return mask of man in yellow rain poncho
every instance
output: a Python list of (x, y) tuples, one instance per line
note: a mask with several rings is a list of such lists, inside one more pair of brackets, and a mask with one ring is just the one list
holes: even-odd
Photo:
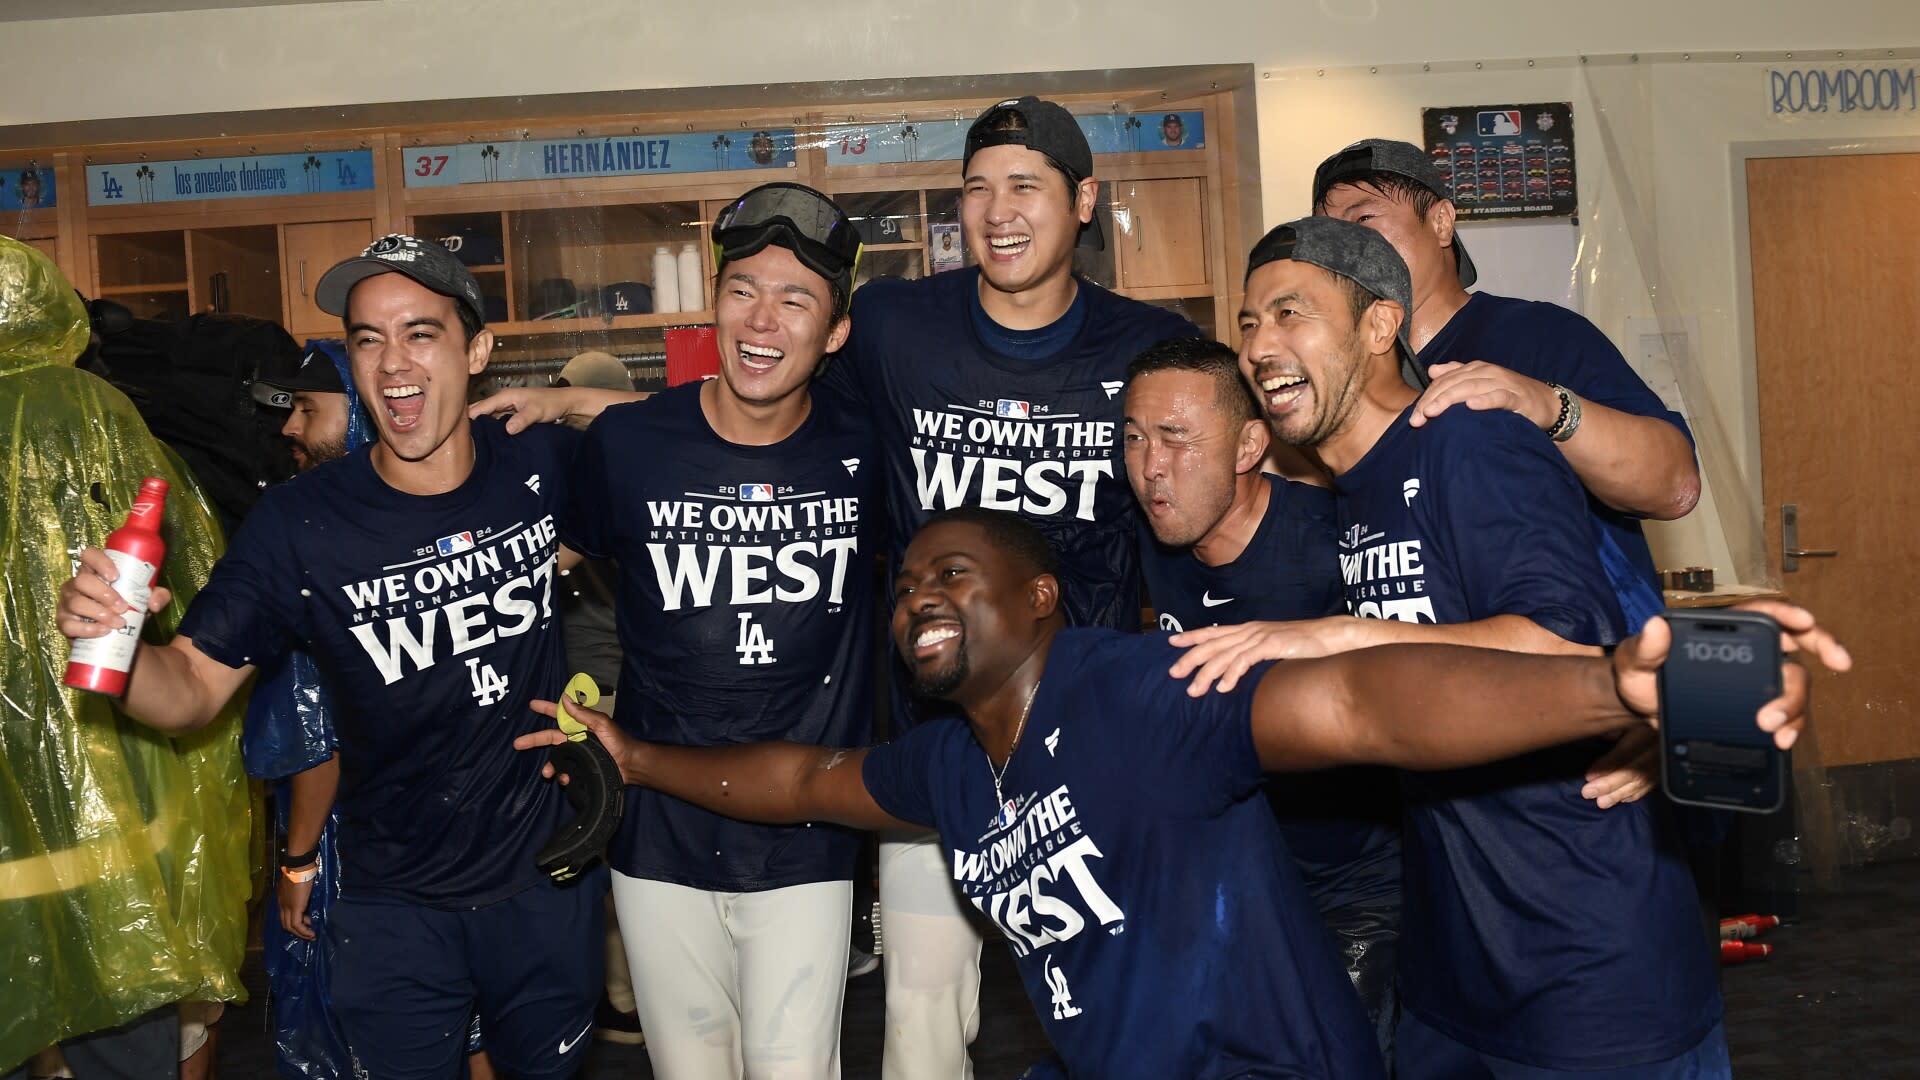
[[(106, 382), (72, 366), (89, 341), (87, 311), (53, 262), (27, 245), (0, 236), (0, 573), (0, 875), (0, 1077), (49, 1044), (129, 1024), (182, 999), (235, 1000), (245, 997), (239, 981), (251, 879), (252, 800), (239, 756), (241, 697), (209, 727), (174, 739), (122, 717), (111, 699), (61, 687), (69, 643), (54, 624), (58, 591), (82, 546), (99, 545), (122, 522), (143, 476), (160, 476), (171, 485), (163, 533), (168, 548), (160, 582), (173, 590), (173, 604), (149, 620), (148, 634), (169, 635), (224, 546), (209, 506), (187, 470), (151, 436), (131, 402)], [(155, 1060), (142, 1075), (171, 1076), (176, 1063)]]

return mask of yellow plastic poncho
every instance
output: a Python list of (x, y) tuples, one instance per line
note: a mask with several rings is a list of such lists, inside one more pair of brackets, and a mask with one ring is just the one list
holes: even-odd
[(122, 523), (143, 476), (158, 475), (171, 484), (165, 515), (166, 556), (160, 582), (173, 590), (172, 605), (148, 621), (148, 640), (166, 640), (224, 546), (212, 510), (186, 468), (151, 436), (131, 401), (104, 381), (71, 366), (89, 340), (86, 310), (58, 268), (34, 248), (0, 236), (0, 613), (0, 946), (0, 1075), (59, 1039), (116, 1025), (181, 999), (244, 1000), (240, 980), (252, 870), (253, 797), (242, 768), (239, 748), (241, 696), (202, 731), (174, 739), (123, 717), (111, 699), (61, 687), (69, 644), (54, 624), (57, 593), (82, 545), (99, 545)]

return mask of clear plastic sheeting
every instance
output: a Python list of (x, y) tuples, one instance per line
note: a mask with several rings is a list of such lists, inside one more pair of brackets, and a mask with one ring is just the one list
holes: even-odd
[(61, 1038), (121, 1023), (181, 999), (243, 1000), (239, 979), (251, 882), (252, 794), (240, 767), (238, 700), (203, 730), (173, 739), (126, 719), (110, 699), (61, 687), (69, 644), (54, 625), (57, 593), (82, 545), (98, 545), (121, 523), (144, 475), (161, 476), (171, 484), (165, 531), (168, 551), (160, 582), (173, 590), (172, 604), (147, 622), (150, 638), (169, 634), (224, 545), (209, 505), (185, 467), (150, 436), (132, 404), (109, 384), (71, 366), (88, 342), (86, 314), (68, 281), (44, 255), (0, 236), (0, 477), (6, 533), (0, 552), (0, 711), (0, 1045), (0, 1074)]

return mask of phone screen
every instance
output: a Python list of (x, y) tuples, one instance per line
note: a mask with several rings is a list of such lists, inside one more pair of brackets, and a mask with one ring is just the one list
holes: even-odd
[(1771, 734), (1758, 729), (1754, 718), (1761, 707), (1779, 694), (1779, 632), (1773, 621), (1752, 613), (1671, 611), (1666, 614), (1674, 634), (1673, 646), (1661, 673), (1661, 722), (1664, 782), (1669, 796), (1678, 801), (1765, 812), (1779, 808), (1783, 798), (1784, 754), (1775, 747)]

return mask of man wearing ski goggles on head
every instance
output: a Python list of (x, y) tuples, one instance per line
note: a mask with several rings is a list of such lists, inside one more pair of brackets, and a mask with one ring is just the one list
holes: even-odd
[[(508, 392), (474, 407), (493, 412), (504, 399), (519, 409), (512, 431), (542, 420), (596, 415), (574, 467), (574, 499), (559, 528), (570, 548), (618, 563), (616, 617), (624, 656), (614, 722), (637, 738), (695, 747), (774, 739), (825, 747), (852, 747), (870, 741), (873, 562), (880, 519), (879, 469), (858, 467), (876, 457), (867, 424), (841, 396), (814, 391), (814, 375), (849, 332), (848, 306), (861, 245), (843, 211), (826, 196), (798, 184), (776, 183), (757, 187), (726, 208), (714, 223), (719, 377), (648, 396), (577, 387)], [(607, 850), (641, 1020), (656, 1075), (673, 1079), (752, 1075), (838, 1076), (841, 1007), (846, 977), (856, 833), (828, 826), (770, 826), (744, 823), (647, 790), (629, 787), (622, 825)]]

